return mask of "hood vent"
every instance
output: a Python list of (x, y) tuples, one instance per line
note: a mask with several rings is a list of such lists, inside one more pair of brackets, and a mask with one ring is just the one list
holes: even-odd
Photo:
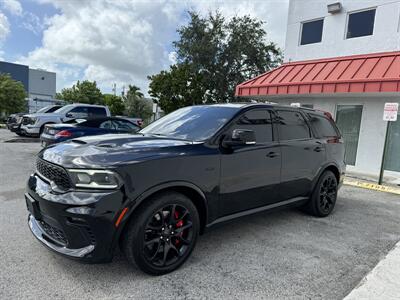
[(102, 144), (96, 145), (96, 147), (107, 148), (112, 148), (116, 147), (116, 144), (110, 143), (106, 143)]
[(76, 139), (72, 139), (71, 142), (79, 144), (88, 144), (84, 141)]

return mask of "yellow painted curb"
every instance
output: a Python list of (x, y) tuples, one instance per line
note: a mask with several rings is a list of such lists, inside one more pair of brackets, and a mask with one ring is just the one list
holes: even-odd
[(387, 186), (377, 184), (369, 182), (358, 181), (354, 180), (344, 179), (344, 184), (347, 185), (363, 188), (369, 189), (372, 190), (386, 192), (400, 195), (400, 188), (398, 188)]

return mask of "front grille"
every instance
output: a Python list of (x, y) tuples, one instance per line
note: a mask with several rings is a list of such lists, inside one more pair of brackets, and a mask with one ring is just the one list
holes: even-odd
[(95, 245), (96, 243), (96, 239), (94, 234), (90, 228), (91, 227), (85, 226), (86, 230), (87, 233), (90, 240), (91, 244)]
[(44, 221), (39, 221), (40, 225), (40, 226), (50, 237), (58, 242), (63, 243), (61, 244), (67, 245), (67, 239), (63, 231), (53, 226), (52, 226)]
[(44, 160), (38, 158), (36, 162), (36, 168), (39, 174), (41, 175), (50, 181), (54, 182), (58, 187), (64, 190), (67, 190), (71, 188), (71, 182), (68, 174), (66, 170), (60, 166), (51, 163)]

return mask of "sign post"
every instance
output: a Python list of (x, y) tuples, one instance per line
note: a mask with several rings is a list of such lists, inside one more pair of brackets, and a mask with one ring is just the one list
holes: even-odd
[(384, 171), (386, 154), (387, 150), (387, 145), (388, 143), (387, 138), (390, 126), (390, 122), (394, 122), (397, 121), (397, 117), (398, 113), (399, 103), (385, 103), (384, 110), (383, 120), (387, 122), (385, 137), (384, 147), (383, 152), (379, 177), (378, 184), (381, 185), (383, 180), (383, 175)]

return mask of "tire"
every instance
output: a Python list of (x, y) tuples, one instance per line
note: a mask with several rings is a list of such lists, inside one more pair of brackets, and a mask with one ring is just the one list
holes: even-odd
[[(45, 125), (47, 125), (47, 124), (43, 124), (40, 129), (39, 132), (38, 136), (39, 138), (42, 134), (45, 128)], [(47, 123), (49, 124), (51, 123)]]
[(195, 246), (199, 232), (200, 227), (199, 216), (196, 207), (189, 198), (179, 193), (173, 192), (168, 192), (156, 195), (150, 199), (132, 215), (122, 237), (122, 250), (130, 264), (137, 265), (143, 272), (153, 275), (162, 275), (173, 271), (180, 267), (188, 258)]
[(327, 217), (333, 210), (336, 202), (338, 189), (337, 179), (333, 172), (327, 170), (320, 176), (309, 201), (304, 208), (304, 211), (314, 216), (319, 217)]

